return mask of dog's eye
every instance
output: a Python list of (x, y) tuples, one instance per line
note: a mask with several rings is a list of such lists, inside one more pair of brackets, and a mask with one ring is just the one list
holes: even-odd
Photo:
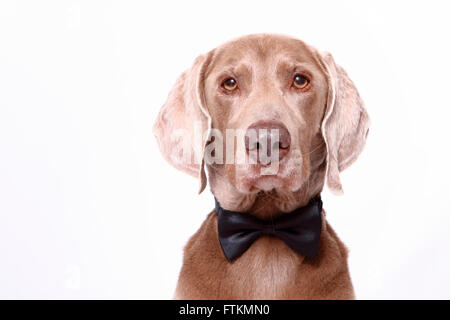
[(303, 89), (307, 87), (310, 81), (309, 80), (309, 79), (302, 75), (298, 74), (296, 75), (295, 75), (293, 79), (293, 83), (294, 87), (298, 88), (299, 89)]
[(230, 91), (234, 91), (237, 87), (237, 81), (233, 78), (227, 78), (222, 82), (222, 86), (225, 90)]

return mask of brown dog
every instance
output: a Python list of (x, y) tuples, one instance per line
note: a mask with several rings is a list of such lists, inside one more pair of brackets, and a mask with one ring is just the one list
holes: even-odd
[[(320, 194), (326, 179), (328, 187), (336, 193), (343, 193), (338, 173), (353, 163), (364, 147), (369, 125), (369, 119), (355, 86), (342, 68), (335, 64), (330, 54), (324, 54), (296, 39), (284, 36), (263, 34), (246, 36), (227, 43), (198, 58), (191, 69), (180, 76), (159, 115), (154, 128), (161, 151), (167, 160), (179, 169), (201, 179), (201, 192), (206, 186), (206, 165), (212, 193), (224, 209), (249, 213), (261, 219), (271, 219), (305, 205), (312, 198)], [(185, 247), (183, 264), (175, 296), (181, 299), (353, 299), (354, 293), (348, 269), (346, 248), (326, 221), (322, 211), (323, 222), (319, 250), (316, 258), (303, 257), (277, 238), (264, 236), (255, 241), (244, 254), (231, 263), (226, 259), (219, 244), (217, 226), (217, 213), (213, 211)], [(263, 163), (242, 164), (204, 161), (211, 140), (211, 128), (225, 135), (227, 129), (250, 129), (279, 129), (279, 167), (276, 174), (262, 175)], [(225, 146), (233, 142), (226, 136)]]

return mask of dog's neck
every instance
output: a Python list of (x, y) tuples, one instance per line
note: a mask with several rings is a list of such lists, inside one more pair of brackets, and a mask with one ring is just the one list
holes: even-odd
[(310, 198), (316, 195), (309, 196), (305, 191), (301, 189), (296, 192), (282, 192), (274, 190), (269, 192), (259, 192), (256, 196), (253, 204), (247, 212), (261, 219), (269, 219), (278, 217), (284, 213), (292, 211), (307, 204)]
[(225, 188), (217, 186), (213, 177), (210, 176), (210, 182), (212, 182), (211, 189), (214, 195), (223, 208), (231, 211), (246, 212), (255, 216), (261, 219), (268, 219), (275, 218), (283, 214), (294, 210), (305, 205), (314, 197), (320, 194), (323, 188), (325, 175), (325, 163), (314, 169), (308, 179), (299, 190), (295, 191), (272, 190), (268, 192), (262, 191), (250, 194), (244, 194), (239, 192), (229, 185)]

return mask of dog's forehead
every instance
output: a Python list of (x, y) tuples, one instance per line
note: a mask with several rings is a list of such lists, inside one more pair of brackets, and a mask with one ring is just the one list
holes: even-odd
[(275, 63), (281, 60), (284, 62), (314, 62), (312, 51), (313, 49), (302, 41), (297, 39), (285, 36), (273, 35), (250, 35), (226, 43), (215, 49), (214, 65), (218, 67), (223, 66), (232, 66), (241, 63), (251, 64), (260, 63), (265, 63), (268, 61)]

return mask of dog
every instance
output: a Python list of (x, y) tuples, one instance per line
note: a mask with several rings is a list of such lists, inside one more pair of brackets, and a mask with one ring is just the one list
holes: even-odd
[[(339, 174), (354, 162), (364, 147), (369, 129), (369, 116), (355, 86), (342, 67), (336, 64), (330, 54), (322, 52), (297, 39), (285, 35), (257, 34), (242, 37), (228, 42), (197, 58), (192, 67), (178, 78), (155, 122), (154, 129), (160, 150), (167, 161), (177, 168), (199, 179), (201, 193), (205, 188), (208, 180), (219, 207), (225, 210), (247, 214), (264, 221), (272, 221), (308, 204), (313, 199), (318, 197), (326, 184), (331, 191), (337, 194), (343, 193)], [(355, 295), (347, 263), (348, 251), (326, 220), (325, 213), (320, 207), (320, 232), (316, 256), (311, 257), (298, 253), (280, 238), (262, 234), (239, 257), (231, 261), (226, 256), (218, 234), (218, 209), (211, 212), (198, 230), (190, 239), (184, 249), (184, 257), (174, 298), (179, 299), (354, 299)], [(277, 151), (279, 160), (277, 171), (271, 174), (261, 174), (271, 162), (263, 163), (257, 156), (252, 163), (236, 163), (225, 161), (207, 161), (208, 146), (221, 139), (211, 139), (213, 130), (222, 135), (224, 147), (231, 144), (231, 150), (237, 152), (233, 142), (247, 140), (248, 136), (228, 138), (225, 133), (230, 129), (247, 131), (252, 129), (266, 132), (266, 136), (275, 140), (274, 129), (278, 130)], [(247, 156), (256, 150), (243, 141)], [(208, 155), (214, 157), (223, 150), (219, 147)], [(256, 141), (261, 138), (257, 132)]]

